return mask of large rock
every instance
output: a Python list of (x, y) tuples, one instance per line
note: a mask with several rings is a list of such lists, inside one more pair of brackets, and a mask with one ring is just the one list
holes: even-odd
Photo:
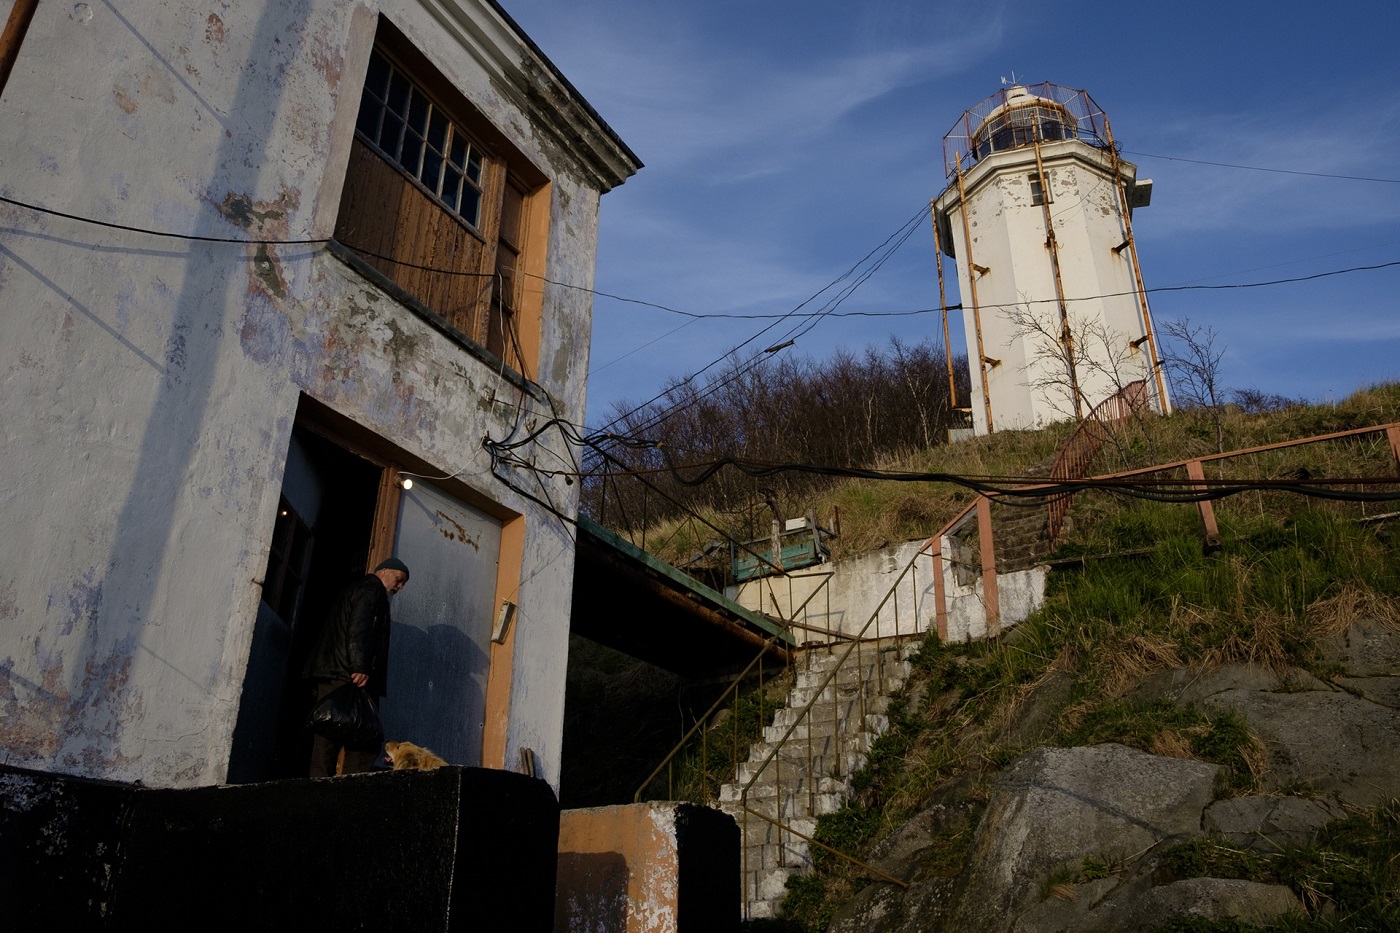
[(1131, 703), (1147, 703), (1164, 700), (1184, 705), (1195, 705), (1210, 697), (1230, 691), (1247, 690), (1261, 692), (1295, 692), (1301, 690), (1330, 689), (1328, 685), (1302, 669), (1292, 668), (1280, 673), (1255, 665), (1232, 663), (1208, 670), (1193, 668), (1174, 668), (1157, 672), (1142, 679), (1126, 698)]
[(1059, 933), (1063, 931), (1080, 929), (1108, 894), (1118, 887), (1118, 878), (1105, 878), (1076, 884), (1061, 885), (1049, 896), (1017, 918), (1012, 927), (1013, 933)]
[(1041, 748), (1028, 753), (1012, 765), (998, 783), (976, 835), (953, 928), (983, 931), (1009, 930), (1017, 915), (1042, 899), (1045, 884), (1057, 870), (1077, 870), (1087, 855), (1115, 864), (1131, 859), (1165, 839), (1199, 834), (1203, 809), (1210, 803), (1217, 765), (1154, 756), (1119, 745), (1108, 744), (1085, 748)]
[(885, 883), (873, 883), (867, 886), (841, 910), (829, 926), (826, 933), (928, 933), (964, 929), (951, 924), (951, 916), (958, 887), (958, 879), (944, 876), (931, 876), (911, 883), (907, 889), (899, 889)]
[(1353, 622), (1345, 631), (1322, 638), (1319, 646), (1324, 659), (1340, 665), (1352, 676), (1365, 677), (1400, 673), (1400, 630), (1383, 622), (1363, 619)]
[(1203, 829), (1236, 847), (1266, 852), (1280, 852), (1287, 848), (1310, 845), (1323, 825), (1345, 816), (1344, 809), (1330, 801), (1296, 797), (1272, 797), (1250, 796), (1218, 801), (1209, 806), (1204, 813)]
[(1301, 913), (1304, 907), (1289, 887), (1248, 881), (1211, 878), (1192, 878), (1152, 888), (1144, 893), (1133, 891), (1117, 891), (1075, 925), (1059, 928), (1065, 933), (1132, 933), (1153, 928), (1174, 917), (1189, 917), (1218, 921), (1233, 919), (1252, 926), (1266, 925), (1289, 913)]
[(1358, 677), (1356, 678), (1339, 676), (1334, 679), (1334, 683), (1346, 691), (1374, 703), (1394, 709), (1400, 709), (1400, 677), (1392, 676)]
[(1163, 671), (1145, 678), (1127, 699), (1137, 702), (1167, 700), (1219, 713), (1233, 708), (1268, 751), (1268, 771), (1260, 779), (1266, 789), (1294, 790), (1300, 786), (1335, 795), (1346, 804), (1368, 807), (1400, 793), (1400, 677), (1396, 676), (1395, 654), (1400, 651), (1400, 636), (1387, 626), (1362, 622), (1326, 642), (1325, 656), (1360, 676), (1338, 677), (1333, 685), (1296, 668), (1280, 673), (1253, 666), (1232, 663), (1214, 670), (1182, 669)]
[(1211, 695), (1200, 702), (1201, 707), (1212, 711), (1236, 710), (1269, 752), (1269, 770), (1261, 780), (1271, 789), (1292, 789), (1301, 785), (1336, 796), (1345, 803), (1366, 808), (1400, 795), (1400, 717), (1396, 710), (1340, 690), (1275, 693), (1246, 690), (1231, 690)]

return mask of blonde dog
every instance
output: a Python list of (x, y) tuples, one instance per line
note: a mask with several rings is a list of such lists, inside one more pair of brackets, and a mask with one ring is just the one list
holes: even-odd
[(409, 742), (391, 742), (385, 743), (386, 761), (391, 764), (393, 770), (432, 770), (447, 765), (447, 761), (431, 751), (427, 749)]

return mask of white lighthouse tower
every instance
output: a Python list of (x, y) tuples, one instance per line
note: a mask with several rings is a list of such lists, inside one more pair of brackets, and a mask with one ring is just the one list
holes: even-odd
[(971, 408), (975, 433), (1040, 426), (1063, 419), (1088, 417), (1101, 404), (1145, 405), (1164, 414), (1170, 407), (1132, 234), (1131, 211), (1149, 204), (1152, 182), (1137, 179), (1136, 166), (1119, 158), (1105, 114), (1085, 92), (1049, 84), (1007, 87), (967, 112), (944, 138), (944, 161), (949, 184), (933, 204), (940, 249), (956, 259), (971, 376)]

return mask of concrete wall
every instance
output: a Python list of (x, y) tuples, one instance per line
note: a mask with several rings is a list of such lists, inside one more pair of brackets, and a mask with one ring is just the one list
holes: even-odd
[[(0, 204), (0, 370), (7, 401), (0, 413), (0, 464), (9, 480), (0, 504), (8, 541), (0, 568), (0, 745), (9, 764), (163, 786), (208, 785), (224, 777), (293, 420), (303, 392), (461, 484), (502, 519), (523, 521), (509, 682), (504, 762), (529, 746), (550, 783), (557, 783), (573, 552), (563, 523), (492, 476), (482, 437), (507, 438), (521, 421), (582, 420), (591, 307), (585, 291), (546, 289), (535, 393), (528, 394), (320, 245), (243, 246), (128, 232)], [(364, 73), (381, 11), (550, 179), (547, 278), (587, 286), (592, 282), (599, 193), (638, 167), (482, 0), (262, 0), (220, 5), (171, 0), (158, 4), (40, 4), (0, 104), (0, 193), (10, 198), (114, 224), (214, 238), (324, 240), (333, 231)], [(516, 484), (572, 513), (579, 487), (521, 475)], [(568, 456), (556, 434), (545, 434), (539, 457)], [(559, 142), (577, 128), (573, 153)]]
[[(829, 640), (826, 630), (855, 636), (863, 631), (868, 638), (918, 634), (928, 631), (933, 597), (931, 556), (917, 557), (923, 541), (912, 541), (845, 560), (817, 565), (777, 576), (755, 579), (729, 589), (729, 595), (746, 608), (790, 618), (801, 624), (794, 630), (800, 642), (824, 643)], [(914, 568), (906, 573), (912, 561)]]
[[(980, 316), (983, 355), (1001, 362), (985, 369), (995, 430), (1035, 428), (1076, 415), (1063, 362), (1055, 356), (1060, 314), (1042, 206), (1033, 204), (1029, 178), (1038, 171), (1033, 147), (994, 152), (976, 163), (963, 177), (971, 239), (970, 259), (964, 236), (963, 207), (956, 185), (942, 194), (936, 204), (955, 253), (970, 360), (977, 360), (976, 323)], [(1042, 144), (1063, 292), (1068, 302), (1071, 328), (1090, 360), (1076, 365), (1076, 374), (1089, 408), (1130, 382), (1151, 377), (1147, 351), (1128, 345), (1146, 334), (1128, 250), (1114, 251), (1127, 237), (1109, 158), (1081, 141), (1069, 140)], [(974, 367), (971, 387), (974, 424), (978, 434), (988, 433), (982, 381)], [(1044, 335), (1027, 336), (1024, 328), (1008, 318), (1008, 310), (1034, 315)], [(1126, 162), (1119, 164), (1129, 190), (1135, 182), (1136, 167)], [(970, 276), (975, 274), (979, 315), (975, 317)], [(970, 262), (988, 271), (973, 272)]]
[(555, 933), (718, 933), (737, 929), (740, 913), (740, 875), (739, 830), (732, 817), (719, 811), (690, 804), (667, 802), (649, 802), (632, 805), (563, 811), (560, 816)]
[[(833, 639), (822, 630), (866, 637), (920, 636), (937, 627), (932, 555), (920, 552), (925, 542), (912, 541), (857, 557), (793, 571), (787, 575), (756, 579), (730, 589), (730, 596), (748, 609), (776, 613), (800, 623), (795, 630), (801, 642), (823, 644)], [(988, 633), (983, 582), (979, 572), (966, 582), (951, 564), (952, 544), (944, 538), (942, 563), (948, 618), (947, 642), (961, 642), (985, 637)], [(997, 576), (1002, 630), (1019, 623), (1044, 603), (1046, 569), (1037, 567)]]
[[(983, 639), (990, 633), (984, 580), (980, 572), (966, 580), (947, 560), (952, 552), (946, 537), (943, 543), (946, 611), (946, 643), (965, 642)], [(1002, 632), (1018, 624), (1043, 605), (1047, 579), (1047, 567), (1037, 566), (1027, 569), (998, 575), (996, 579), (999, 617), (996, 629)]]
[(0, 768), (0, 896), (11, 928), (115, 931), (187, 928), (225, 930), (272, 929), (515, 930), (546, 933), (552, 926), (559, 807), (543, 781), (501, 771), (449, 767), (430, 772), (404, 771), (233, 787), (157, 790)]

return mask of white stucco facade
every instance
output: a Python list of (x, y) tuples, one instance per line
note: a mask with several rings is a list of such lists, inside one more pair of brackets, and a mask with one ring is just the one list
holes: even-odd
[[(1124, 210), (1148, 204), (1152, 182), (1137, 180), (1135, 166), (1080, 138), (1054, 138), (983, 150), (934, 202), (942, 248), (955, 258), (971, 372), (971, 405), (975, 431), (1035, 428), (1088, 413), (1098, 403), (1132, 382), (1145, 379), (1155, 407), (1166, 411), (1165, 385), (1157, 379), (1151, 323), (1134, 271), (1135, 254), (1128, 242), (1130, 221)], [(1004, 93), (1008, 102), (988, 119), (1036, 100), (1021, 87)], [(1062, 345), (1062, 309), (1076, 345), (1071, 368)], [(1040, 113), (1067, 112), (1053, 103)]]
[[(485, 0), (249, 0), (237, 3), (167, 2), (39, 5), (0, 101), (0, 196), (121, 227), (220, 239), (311, 241), (253, 246), (115, 229), (0, 202), (0, 458), (7, 478), (0, 504), (8, 534), (0, 574), (0, 754), (9, 765), (161, 786), (189, 786), (224, 781), (245, 683), (292, 430), (309, 399), (382, 443), (388, 457), (426, 475), (456, 474), (442, 490), (501, 521), (515, 557), (502, 545), (500, 593), (518, 605), (508, 644), (489, 648), (500, 737), (488, 766), (514, 766), (520, 749), (531, 749), (544, 777), (557, 787), (573, 556), (571, 534), (560, 520), (517, 488), (573, 514), (579, 489), (560, 478), (498, 480), (481, 439), (504, 439), (555, 417), (582, 422), (591, 306), (587, 291), (544, 286), (536, 360), (515, 378), (323, 244), (333, 234), (368, 59), (384, 20), (390, 22), (546, 181), (547, 248), (535, 257), (546, 280), (592, 285), (600, 194), (625, 180), (640, 164), (496, 7)], [(557, 431), (538, 439), (541, 458), (570, 458)]]

